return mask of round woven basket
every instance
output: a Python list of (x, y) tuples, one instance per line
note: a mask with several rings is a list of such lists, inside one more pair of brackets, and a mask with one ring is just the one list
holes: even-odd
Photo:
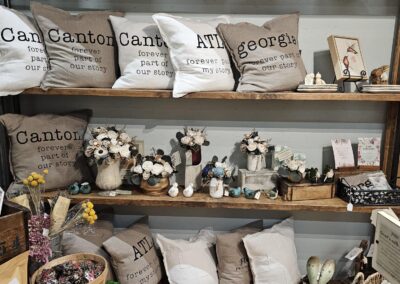
[(353, 284), (381, 284), (383, 281), (384, 280), (381, 274), (379, 273), (378, 272), (371, 275), (366, 279), (365, 278), (363, 273), (359, 272), (356, 276), (352, 283)]
[(161, 178), (159, 183), (155, 184), (157, 185), (152, 186), (147, 183), (147, 181), (142, 180), (140, 186), (141, 189), (144, 194), (152, 196), (156, 196), (165, 195), (167, 192), (170, 184), (169, 183), (169, 178)]
[(38, 269), (33, 275), (31, 279), (31, 284), (35, 284), (37, 278), (41, 273), (44, 269), (48, 269), (55, 266), (66, 262), (69, 261), (76, 260), (74, 261), (87, 260), (91, 260), (100, 263), (105, 266), (104, 267), (104, 271), (94, 280), (88, 283), (93, 284), (105, 284), (108, 273), (109, 268), (108, 268), (106, 260), (101, 256), (95, 254), (81, 253), (76, 253), (78, 254), (73, 254), (58, 258), (51, 261), (47, 263)]

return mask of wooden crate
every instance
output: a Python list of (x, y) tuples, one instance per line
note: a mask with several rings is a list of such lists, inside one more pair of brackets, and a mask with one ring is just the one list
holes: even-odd
[(334, 183), (318, 184), (305, 183), (301, 183), (295, 184), (296, 183), (291, 183), (285, 180), (280, 180), (279, 185), (279, 192), (282, 196), (283, 200), (288, 201), (314, 200), (321, 199), (327, 199), (334, 198), (336, 192)]
[(28, 229), (28, 225), (29, 211), (25, 208), (14, 203), (8, 201), (4, 201), (2, 212), (2, 214), (0, 217), (0, 264), (1, 264), (16, 256), (25, 251), (29, 249)]

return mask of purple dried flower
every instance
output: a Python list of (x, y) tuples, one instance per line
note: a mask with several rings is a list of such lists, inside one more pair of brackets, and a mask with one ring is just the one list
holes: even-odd
[(35, 261), (43, 263), (47, 263), (52, 254), (50, 240), (48, 236), (48, 231), (50, 227), (50, 218), (48, 214), (41, 215), (32, 215), (28, 222), (29, 236), (29, 241), (30, 255)]

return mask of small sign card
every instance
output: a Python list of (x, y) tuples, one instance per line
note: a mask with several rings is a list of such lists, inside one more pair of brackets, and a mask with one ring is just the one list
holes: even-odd
[(336, 168), (349, 167), (354, 167), (355, 165), (354, 156), (350, 139), (332, 139), (331, 141), (334, 155), (335, 165)]
[(380, 155), (381, 143), (381, 139), (377, 137), (374, 137), (370, 138), (358, 138), (358, 166), (380, 166)]
[(375, 236), (375, 242), (373, 254), (372, 266), (376, 270), (386, 279), (392, 284), (400, 284), (400, 235), (400, 221), (387, 213), (382, 211), (377, 213), (377, 224)]
[(4, 200), (5, 193), (3, 189), (0, 187), (0, 215), (1, 217), (2, 208)]

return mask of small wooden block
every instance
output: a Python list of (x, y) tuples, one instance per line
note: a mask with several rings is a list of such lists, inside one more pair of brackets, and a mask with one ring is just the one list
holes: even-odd
[(333, 183), (320, 184), (302, 183), (297, 184), (286, 182), (288, 181), (284, 180), (280, 182), (280, 187), (279, 191), (282, 196), (283, 200), (288, 201), (314, 200), (321, 199), (330, 199), (335, 197), (336, 192), (335, 187)]

